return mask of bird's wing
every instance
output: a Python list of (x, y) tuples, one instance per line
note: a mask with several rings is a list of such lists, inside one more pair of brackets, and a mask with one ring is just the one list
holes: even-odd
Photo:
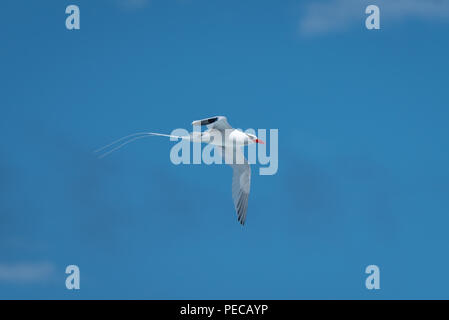
[(238, 217), (239, 222), (244, 225), (246, 218), (248, 203), (249, 194), (250, 188), (250, 182), (251, 170), (249, 164), (242, 164), (240, 165), (230, 165), (233, 169), (232, 192), (235, 207)]
[(235, 161), (229, 165), (233, 168), (232, 189), (232, 195), (236, 212), (237, 212), (238, 220), (242, 225), (244, 225), (246, 218), (250, 188), (251, 171), (250, 166), (244, 156), (240, 148), (224, 147), (217, 147), (221, 152), (222, 156), (225, 157), (227, 153), (230, 157), (229, 153), (234, 151), (236, 159), (243, 159), (243, 161), (239, 160)]
[(191, 125), (198, 125), (202, 126), (206, 125), (208, 129), (214, 129), (224, 131), (227, 129), (232, 129), (232, 128), (227, 121), (227, 118), (223, 116), (216, 116), (214, 117), (208, 118), (200, 120), (193, 121)]

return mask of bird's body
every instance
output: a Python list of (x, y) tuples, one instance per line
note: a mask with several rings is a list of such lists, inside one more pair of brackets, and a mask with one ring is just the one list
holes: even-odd
[[(233, 168), (232, 189), (232, 195), (239, 222), (244, 225), (246, 218), (250, 188), (251, 172), (250, 166), (241, 149), (244, 146), (254, 143), (265, 143), (254, 135), (245, 133), (240, 130), (232, 128), (228, 123), (226, 117), (222, 116), (215, 117), (198, 120), (192, 122), (192, 126), (207, 126), (207, 130), (203, 132), (201, 131), (194, 131), (188, 136), (178, 136), (148, 132), (131, 135), (120, 139), (104, 147), (97, 150), (97, 152), (113, 146), (119, 142), (123, 143), (102, 155), (104, 156), (114, 151), (128, 143), (135, 140), (152, 135), (183, 139), (195, 142), (205, 143), (214, 145), (216, 149), (224, 159), (226, 164), (229, 164)], [(123, 142), (126, 138), (131, 138), (129, 141)]]
[(215, 145), (225, 160), (225, 163), (230, 165), (233, 169), (232, 188), (232, 195), (239, 222), (243, 225), (245, 224), (250, 189), (251, 169), (240, 147), (242, 147), (251, 143), (264, 143), (253, 135), (249, 135), (237, 129), (232, 128), (227, 122), (226, 117), (220, 116), (217, 117), (194, 121), (192, 125), (207, 125), (208, 130), (201, 133), (201, 141)]
[[(209, 124), (209, 129), (203, 132), (196, 131), (191, 133), (191, 140), (194, 142), (199, 142), (206, 143), (222, 147), (231, 147), (236, 146), (240, 147), (248, 145), (252, 141), (247, 134), (237, 129), (231, 127), (223, 129), (218, 129)], [(225, 119), (220, 121), (226, 121)]]

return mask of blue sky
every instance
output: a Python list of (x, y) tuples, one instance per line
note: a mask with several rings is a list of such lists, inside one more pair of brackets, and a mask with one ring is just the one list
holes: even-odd
[[(121, 299), (365, 299), (447, 298), (449, 259), (447, 255), (449, 212), (449, 121), (448, 59), (449, 8), (446, 1), (370, 1), (381, 6), (381, 30), (369, 31), (364, 28), (364, 3), (348, 0), (296, 1), (208, 1), (204, 0), (30, 1), (7, 0), (0, 3), (1, 74), (0, 161), (0, 298)], [(279, 170), (275, 176), (252, 176), (247, 223), (243, 229), (237, 222), (231, 198), (231, 169), (226, 166), (173, 165), (168, 156), (173, 142), (160, 138), (141, 140), (99, 161), (91, 151), (121, 136), (144, 130), (169, 133), (176, 128), (190, 129), (191, 120), (224, 114), (235, 128), (279, 128)], [(69, 292), (65, 287), (65, 266), (76, 263), (81, 269), (81, 290)], [(77, 3), (81, 11), (81, 30), (69, 31), (65, 28), (65, 6)], [(364, 287), (366, 265), (379, 265), (381, 290), (369, 291)]]

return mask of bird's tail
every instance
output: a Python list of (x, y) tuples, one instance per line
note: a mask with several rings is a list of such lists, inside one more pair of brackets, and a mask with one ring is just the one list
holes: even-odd
[(178, 139), (186, 139), (190, 140), (190, 136), (178, 136), (158, 133), (148, 132), (140, 132), (125, 136), (110, 143), (94, 151), (94, 153), (98, 154), (99, 159), (103, 158), (113, 152), (134, 141), (140, 139), (145, 138), (151, 136), (161, 136), (173, 138)]

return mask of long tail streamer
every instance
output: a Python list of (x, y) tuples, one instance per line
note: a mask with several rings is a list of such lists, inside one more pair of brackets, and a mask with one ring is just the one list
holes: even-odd
[[(152, 136), (162, 136), (179, 139), (190, 139), (190, 136), (177, 136), (165, 134), (148, 132), (140, 132), (125, 136), (110, 143), (94, 151), (94, 153), (99, 154), (98, 158), (101, 159), (113, 152), (136, 140)], [(113, 148), (109, 150), (109, 148)]]

